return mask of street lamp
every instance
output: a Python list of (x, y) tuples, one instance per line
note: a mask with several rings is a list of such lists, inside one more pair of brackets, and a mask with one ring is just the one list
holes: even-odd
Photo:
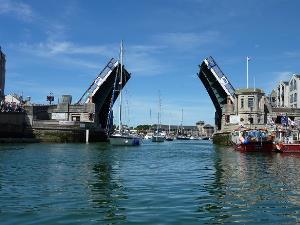
[(54, 101), (54, 97), (52, 92), (50, 92), (50, 93), (47, 97), (47, 101), (49, 101), (50, 106), (53, 101)]

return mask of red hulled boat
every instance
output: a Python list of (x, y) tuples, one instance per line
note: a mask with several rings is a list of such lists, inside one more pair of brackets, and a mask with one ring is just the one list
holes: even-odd
[(232, 142), (234, 146), (235, 150), (241, 151), (244, 152), (273, 152), (274, 150), (273, 137), (269, 134), (267, 130), (263, 129), (243, 129), (241, 130), (237, 130), (233, 132), (232, 133)]
[(275, 149), (277, 152), (284, 153), (300, 153), (300, 148), (299, 131), (297, 130), (291, 130), (288, 129), (284, 130), (280, 130), (276, 132), (276, 142)]

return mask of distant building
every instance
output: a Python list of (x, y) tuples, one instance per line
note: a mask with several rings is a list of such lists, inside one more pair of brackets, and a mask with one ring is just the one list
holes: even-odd
[(211, 136), (213, 135), (214, 131), (214, 126), (210, 125), (211, 124), (207, 124), (203, 126), (204, 133), (205, 134), (200, 136), (212, 137)]
[(271, 104), (272, 107), (277, 107), (277, 103), (276, 98), (277, 100), (277, 94), (275, 89), (273, 90), (272, 91), (270, 95), (269, 94), (269, 99), (268, 99), (270, 104)]
[(278, 85), (277, 86), (276, 90), (277, 98), (277, 107), (289, 107), (289, 82), (285, 81), (280, 81)]
[(298, 92), (300, 89), (300, 75), (293, 74), (289, 82), (289, 104), (290, 108), (300, 108), (300, 99), (298, 97)]
[[(298, 90), (300, 90), (300, 75), (296, 74), (293, 74), (290, 79), (291, 80), (285, 81), (280, 81), (277, 86), (275, 90), (273, 90), (269, 97), (269, 101), (272, 107), (281, 108), (300, 108), (300, 100), (298, 96)], [(274, 95), (276, 95), (276, 98), (274, 98)], [(273, 93), (275, 92), (276, 94)]]
[(204, 128), (205, 122), (203, 121), (198, 121), (196, 124), (197, 127), (199, 132), (199, 136), (205, 136), (205, 133)]
[(3, 99), (4, 101), (4, 96), (5, 80), (5, 74), (6, 70), (5, 69), (6, 59), (5, 55), (1, 50), (1, 46), (0, 49), (0, 103)]

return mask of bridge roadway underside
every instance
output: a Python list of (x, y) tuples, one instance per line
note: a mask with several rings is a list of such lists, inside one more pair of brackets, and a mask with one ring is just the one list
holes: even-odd
[[(113, 94), (114, 89), (115, 79), (117, 79), (116, 82), (117, 88), (120, 81), (120, 76), (118, 76), (118, 74), (120, 70), (120, 64), (116, 67), (115, 67), (109, 76), (99, 88), (92, 98), (92, 101), (95, 105), (95, 124), (101, 128), (105, 129), (107, 125), (107, 122), (111, 101), (113, 101), (113, 105), (119, 95), (119, 91), (117, 91)], [(131, 76), (125, 68), (123, 68), (123, 77), (122, 86), (124, 87)]]
[(217, 129), (221, 129), (222, 108), (227, 102), (227, 94), (215, 77), (211, 71), (205, 63), (206, 62), (203, 62), (200, 67), (200, 71), (198, 74), (198, 76), (202, 82), (208, 93), (214, 105), (216, 110), (215, 115), (215, 125), (219, 128)]

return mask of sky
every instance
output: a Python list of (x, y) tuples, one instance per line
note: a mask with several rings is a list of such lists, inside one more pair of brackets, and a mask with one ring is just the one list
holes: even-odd
[(126, 69), (132, 74), (124, 92), (124, 121), (130, 125), (157, 123), (157, 119), (159, 92), (161, 100), (161, 121), (165, 124), (180, 124), (182, 119), (185, 125), (194, 125), (198, 120), (203, 120), (207, 123), (214, 124), (214, 107), (203, 85), (197, 76), (201, 62), (208, 56), (213, 56), (234, 87), (241, 88), (246, 86), (246, 57), (250, 56), (249, 69), (249, 84), (258, 88), (262, 88), (266, 93), (270, 92), (279, 80), (287, 80), (294, 73), (300, 73), (300, 1), (294, 0), (229, 0), (225, 1), (209, 0), (112, 0), (108, 1), (100, 0), (53, 0), (49, 1), (31, 0), (0, 0), (0, 45), (7, 58), (5, 94), (15, 93), (30, 96), (34, 103), (47, 104), (46, 97), (51, 91), (57, 100), (63, 94), (73, 95), (73, 102), (77, 102), (111, 57), (118, 58), (120, 41), (124, 40), (124, 61)]

